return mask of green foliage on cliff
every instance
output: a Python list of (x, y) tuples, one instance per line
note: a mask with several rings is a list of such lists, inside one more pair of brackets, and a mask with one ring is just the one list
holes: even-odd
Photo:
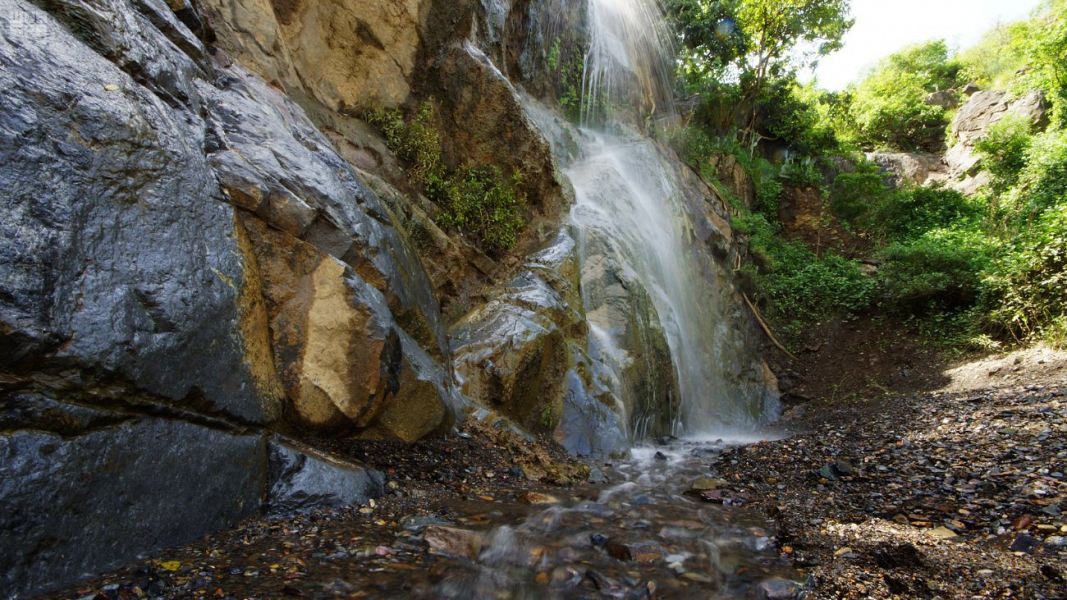
[(904, 151), (935, 151), (944, 145), (944, 132), (949, 120), (949, 112), (945, 107), (925, 102), (930, 93), (954, 91), (961, 83), (962, 66), (950, 57), (947, 45), (942, 39), (906, 49), (887, 58), (853, 90), (851, 113), (855, 121), (855, 131), (851, 132), (857, 142), (864, 148), (885, 148)]
[(795, 339), (810, 325), (836, 315), (861, 313), (868, 308), (876, 293), (876, 283), (861, 272), (858, 264), (833, 253), (816, 254), (801, 242), (788, 240), (782, 236), (777, 225), (773, 224), (763, 213), (749, 211), (739, 205), (735, 210), (734, 223), (736, 230), (747, 237), (754, 262), (743, 268), (745, 274), (754, 284), (759, 297), (768, 307), (768, 316), (784, 333), (787, 340)]
[[(831, 93), (795, 81), (795, 59), (759, 50), (769, 42), (753, 37), (752, 11), (765, 3), (736, 0), (673, 0), (669, 3), (683, 50), (679, 70), (685, 93), (695, 95), (688, 127), (672, 137), (681, 155), (711, 181), (719, 175), (713, 168), (725, 153), (735, 157), (755, 183), (757, 197), (751, 208), (734, 201), (735, 229), (747, 237), (754, 261), (744, 269), (774, 326), (791, 335), (834, 315), (884, 314), (910, 321), (946, 343), (960, 345), (972, 340), (1024, 340), (1041, 338), (1067, 345), (1067, 0), (1047, 0), (1029, 21), (998, 27), (973, 48), (955, 55), (942, 40), (919, 44), (886, 58), (860, 81), (842, 92)], [(947, 145), (946, 130), (962, 87), (970, 81), (1019, 95), (1038, 89), (1052, 107), (1050, 123), (1042, 130), (1026, 119), (1005, 118), (976, 145), (980, 169), (988, 173), (992, 182), (971, 198), (941, 187), (890, 187), (881, 168), (863, 159), (858, 150), (939, 151)], [(806, 247), (799, 236), (788, 237), (779, 218), (780, 196), (793, 187), (815, 188), (825, 193), (824, 227), (845, 229), (855, 239), (835, 247), (842, 257), (823, 247)], [(826, 3), (833, 26), (771, 41), (788, 46), (802, 39), (822, 39), (831, 47), (838, 43), (837, 28), (849, 22)], [(865, 274), (859, 259), (880, 265), (876, 273)], [(786, 14), (808, 3), (796, 2), (779, 7)], [(772, 58), (760, 77), (761, 56)]]
[(514, 246), (525, 224), (521, 174), (515, 173), (508, 178), (495, 166), (487, 165), (469, 166), (458, 169), (448, 169), (442, 160), (441, 137), (436, 125), (432, 105), (425, 103), (408, 119), (400, 109), (370, 111), (365, 116), (366, 120), (381, 131), (388, 146), (405, 165), (409, 177), (440, 210), (433, 218), (442, 227), (461, 232), (490, 255), (501, 255)]
[(698, 111), (705, 123), (739, 129), (746, 140), (767, 137), (768, 120), (790, 112), (780, 106), (789, 100), (797, 69), (813, 64), (821, 57), (840, 47), (842, 38), (853, 23), (848, 14), (850, 0), (667, 0), (665, 4), (679, 38), (679, 72), (687, 94), (695, 94), (700, 105)]

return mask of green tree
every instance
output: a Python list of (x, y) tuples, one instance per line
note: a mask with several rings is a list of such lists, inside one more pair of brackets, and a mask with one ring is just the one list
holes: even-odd
[(849, 14), (850, 0), (668, 0), (667, 7), (676, 25), (682, 48), (681, 71), (691, 90), (698, 91), (702, 86), (717, 88), (723, 79), (733, 80), (741, 93), (735, 105), (741, 126), (751, 133), (757, 129), (761, 102), (781, 80), (792, 80), (798, 67), (813, 65), (821, 57), (841, 47), (842, 37), (854, 23)]
[(1031, 23), (1027, 51), (1029, 62), (1029, 69), (1026, 80), (1029, 85), (1042, 90), (1054, 106), (1054, 119), (1059, 126), (1067, 126), (1067, 0), (1047, 0)]
[(950, 90), (960, 84), (963, 73), (961, 64), (950, 58), (947, 46), (942, 39), (910, 47), (885, 59), (853, 89), (852, 111), (861, 145), (871, 148), (880, 147), (906, 151), (925, 150), (936, 151), (943, 143), (949, 114), (945, 107), (926, 102), (931, 92)]
[[(843, 36), (855, 22), (849, 15), (850, 0), (741, 0), (738, 7), (738, 21), (750, 40), (749, 51), (746, 61), (747, 97), (752, 103), (763, 94), (770, 78), (790, 73), (799, 65), (812, 66), (823, 56), (841, 48)], [(756, 115), (754, 109), (749, 128), (754, 127)]]

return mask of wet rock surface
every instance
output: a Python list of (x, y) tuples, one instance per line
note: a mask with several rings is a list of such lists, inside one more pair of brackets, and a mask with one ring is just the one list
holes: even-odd
[[(775, 550), (774, 534), (760, 515), (745, 508), (705, 502), (682, 494), (691, 478), (714, 471), (725, 446), (720, 442), (679, 442), (637, 450), (632, 458), (603, 465), (610, 482), (587, 484), (588, 469), (577, 469), (557, 454), (535, 459), (546, 448), (472, 424), (472, 428), (448, 439), (420, 443), (396, 457), (389, 443), (352, 442), (345, 451), (385, 471), (387, 496), (364, 505), (306, 512), (293, 517), (255, 520), (241, 528), (184, 548), (178, 548), (57, 597), (135, 598), (144, 595), (168, 598), (200, 597), (241, 598), (305, 597), (310, 598), (638, 598), (749, 597), (792, 598), (803, 590), (803, 580)], [(532, 473), (551, 472), (535, 482)]]
[(1067, 525), (1062, 512), (1067, 495), (1064, 465), (1067, 458), (1067, 381), (1054, 370), (1052, 379), (1000, 387), (807, 405), (808, 419), (790, 425), (799, 435), (781, 441), (763, 442), (726, 453), (721, 463), (724, 478), (739, 485), (778, 526), (778, 550), (811, 577), (816, 597), (841, 598), (933, 597), (952, 598), (1006, 597), (1063, 598), (1067, 554), (1061, 542)]

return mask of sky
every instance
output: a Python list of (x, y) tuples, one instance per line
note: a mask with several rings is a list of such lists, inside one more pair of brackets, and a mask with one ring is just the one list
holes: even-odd
[(820, 87), (837, 91), (859, 78), (882, 58), (908, 45), (933, 39), (945, 38), (951, 48), (964, 49), (978, 41), (984, 33), (999, 23), (1007, 23), (1026, 18), (1042, 0), (852, 0), (852, 13), (857, 22), (844, 39), (844, 48), (833, 55), (823, 58), (815, 74)]

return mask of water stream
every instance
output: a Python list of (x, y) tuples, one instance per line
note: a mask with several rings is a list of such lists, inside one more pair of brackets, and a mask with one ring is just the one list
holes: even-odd
[[(742, 374), (752, 369), (746, 348), (729, 329), (737, 318), (726, 304), (732, 301), (720, 288), (725, 282), (721, 267), (698, 238), (694, 220), (704, 218), (704, 197), (694, 198), (693, 185), (681, 181), (680, 162), (639, 131), (643, 123), (670, 114), (672, 51), (659, 0), (588, 0), (590, 46), (586, 59), (582, 130), (572, 136), (579, 150), (557, 157), (577, 194), (571, 218), (583, 263), (583, 295), (591, 327), (593, 352), (607, 365), (616, 397), (622, 399), (631, 439), (640, 440), (668, 431), (676, 435), (721, 435), (725, 432), (751, 431), (765, 418), (762, 391)], [(667, 339), (677, 388), (665, 384), (654, 354), (648, 348), (661, 333)], [(653, 327), (634, 328), (632, 314), (645, 293), (651, 302)], [(657, 383), (639, 389), (644, 397), (634, 400), (625, 382), (637, 361), (641, 376)], [(629, 297), (622, 301), (599, 271), (606, 268)]]
[(753, 598), (768, 580), (784, 581), (797, 576), (779, 556), (770, 531), (757, 513), (745, 510), (743, 493), (727, 492), (725, 503), (707, 503), (687, 493), (693, 481), (704, 478), (716, 481), (715, 463), (730, 445), (720, 441), (676, 441), (668, 445), (635, 447), (630, 458), (606, 469), (613, 484), (607, 487), (590, 486), (572, 490), (560, 502), (544, 509), (520, 504), (486, 504), (476, 501), (452, 507), (455, 513), (469, 515), (470, 522), (476, 523), (488, 516), (496, 523), (506, 522), (486, 532), (487, 543), (474, 562), (441, 556), (447, 565), (439, 571), (445, 575), (432, 584), (418, 583), (411, 590), (412, 597), (525, 599), (558, 598)]

